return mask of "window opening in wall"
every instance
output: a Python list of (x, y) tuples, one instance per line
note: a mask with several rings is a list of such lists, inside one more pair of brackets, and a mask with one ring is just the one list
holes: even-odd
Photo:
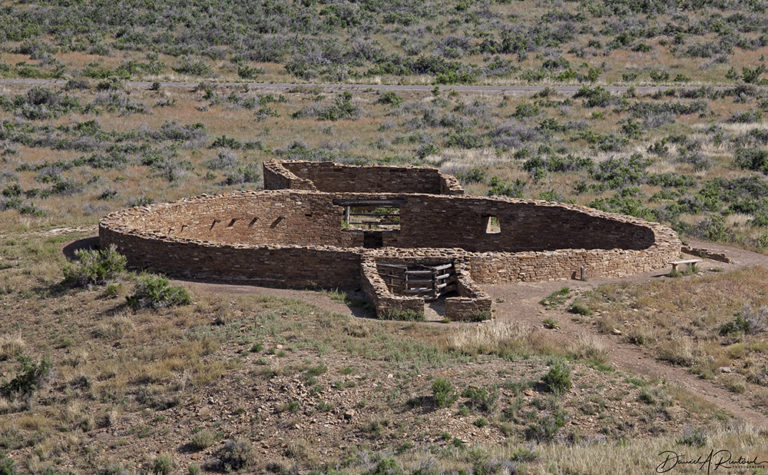
[(210, 230), (212, 230), (217, 223), (221, 222), (222, 221), (218, 219), (214, 219), (210, 227)]
[(239, 218), (232, 218), (227, 227), (233, 227), (236, 222)]
[(285, 217), (284, 216), (280, 216), (277, 218), (271, 223), (270, 228), (275, 228), (281, 221), (285, 219)]
[(248, 226), (249, 227), (253, 227), (251, 226), (255, 225), (259, 218), (258, 217), (254, 217), (250, 222)]
[(370, 231), (400, 231), (400, 206), (394, 206), (389, 202), (376, 203), (374, 202), (367, 202), (362, 204), (352, 204), (346, 205), (342, 225), (342, 229)]
[(484, 230), (485, 234), (501, 234), (501, 227), (499, 218), (496, 216), (489, 216), (484, 216)]

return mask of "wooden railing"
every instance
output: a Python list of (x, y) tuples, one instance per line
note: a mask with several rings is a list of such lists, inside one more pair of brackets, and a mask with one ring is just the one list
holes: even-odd
[(456, 279), (454, 265), (450, 263), (431, 266), (422, 265), (414, 266), (409, 266), (402, 264), (390, 264), (381, 263), (377, 265), (379, 273), (389, 287), (392, 293), (403, 295), (413, 295), (422, 296), (427, 300), (435, 300), (443, 295), (456, 290)]

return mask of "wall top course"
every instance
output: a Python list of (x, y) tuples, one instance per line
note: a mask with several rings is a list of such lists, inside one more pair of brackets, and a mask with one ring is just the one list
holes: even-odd
[[(333, 243), (293, 242), (226, 242), (203, 235), (181, 236), (167, 230), (168, 226), (179, 226), (212, 210), (223, 213), (236, 213), (242, 210), (245, 202), (256, 208), (262, 203), (279, 204), (307, 203), (311, 207), (316, 203), (331, 203), (335, 200), (383, 200), (402, 199), (416, 207), (425, 202), (441, 206), (446, 210), (463, 209), (467, 205), (480, 208), (509, 206), (555, 211), (574, 216), (590, 217), (608, 223), (621, 223), (633, 226), (628, 230), (651, 231), (653, 239), (646, 248), (657, 247), (681, 247), (675, 232), (661, 224), (647, 222), (634, 217), (609, 213), (573, 204), (558, 204), (537, 200), (502, 197), (438, 196), (425, 194), (370, 193), (329, 193), (306, 190), (265, 190), (261, 191), (240, 191), (226, 194), (204, 195), (182, 199), (176, 202), (155, 204), (120, 210), (105, 216), (100, 222), (100, 227), (119, 233), (171, 243), (192, 244), (216, 247), (237, 245), (244, 248), (256, 249), (309, 248), (318, 250), (356, 252), (381, 257), (429, 256), (462, 257), (477, 255), (501, 257), (511, 253), (519, 257), (555, 254), (582, 249), (590, 253), (623, 253), (631, 250), (621, 248), (620, 242), (611, 248), (591, 249), (580, 247), (534, 250), (471, 250), (449, 245), (442, 247), (432, 245), (401, 247), (385, 247), (377, 249), (365, 249), (360, 245), (349, 245), (339, 242)], [(436, 226), (440, 225), (437, 217), (428, 217)], [(307, 230), (299, 228), (292, 231), (301, 234)], [(228, 216), (223, 216), (220, 222), (223, 227)], [(163, 222), (162, 226), (152, 221)]]

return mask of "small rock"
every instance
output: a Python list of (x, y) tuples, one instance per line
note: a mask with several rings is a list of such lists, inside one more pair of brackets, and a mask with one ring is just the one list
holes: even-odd
[(354, 417), (355, 413), (355, 411), (350, 409), (344, 412), (343, 416), (345, 420), (350, 420)]
[(732, 373), (732, 369), (731, 368), (726, 366), (727, 367), (720, 367), (719, 370), (722, 373)]
[(621, 335), (622, 333), (619, 329), (613, 328), (612, 330), (612, 334), (617, 335)]

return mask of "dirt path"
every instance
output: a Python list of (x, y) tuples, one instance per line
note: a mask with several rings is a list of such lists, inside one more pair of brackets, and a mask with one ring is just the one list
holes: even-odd
[[(621, 336), (600, 334), (587, 325), (576, 323), (571, 320), (572, 315), (562, 310), (545, 310), (538, 302), (543, 298), (566, 285), (572, 289), (588, 290), (609, 282), (623, 281), (642, 282), (664, 277), (667, 270), (641, 274), (622, 279), (591, 279), (585, 282), (577, 281), (564, 281), (483, 286), (496, 302), (498, 318), (515, 320), (539, 327), (545, 318), (554, 318), (561, 327), (556, 330), (565, 341), (588, 333), (609, 349), (609, 361), (618, 369), (661, 379), (684, 388), (704, 400), (756, 426), (768, 429), (768, 416), (751, 408), (752, 404), (746, 394), (737, 394), (720, 387), (689, 372), (684, 368), (664, 363), (643, 351), (640, 347), (624, 342)], [(728, 264), (703, 258), (701, 266), (704, 270), (715, 268), (727, 270), (758, 265), (768, 267), (768, 256), (730, 246), (689, 239), (690, 245), (725, 253), (733, 261)]]
[[(212, 81), (207, 81), (223, 87), (241, 86), (246, 85), (253, 90), (271, 90), (284, 92), (295, 88), (322, 88), (326, 90), (352, 90), (363, 91), (372, 90), (382, 92), (386, 91), (407, 92), (431, 92), (436, 85), (405, 84), (327, 83), (260, 83), (244, 81)], [(573, 95), (583, 86), (579, 85), (547, 85), (511, 84), (509, 85), (441, 85), (439, 89), (464, 93), (495, 94), (510, 94), (515, 95), (536, 93), (546, 88), (554, 90), (559, 94)], [(635, 86), (603, 85), (604, 88), (613, 94), (622, 94), (632, 87), (637, 93), (646, 94), (673, 89), (690, 89), (699, 85), (687, 84), (689, 85), (639, 85)], [(51, 79), (0, 78), (0, 86), (15, 87), (46, 86), (64, 86), (67, 81)], [(176, 88), (189, 89), (197, 87), (200, 81), (158, 81), (163, 89), (172, 89)], [(148, 88), (154, 83), (150, 81), (124, 81), (127, 86), (135, 88)], [(726, 90), (734, 86), (707, 84), (706, 86), (714, 90)], [(764, 89), (761, 85), (757, 89)]]

